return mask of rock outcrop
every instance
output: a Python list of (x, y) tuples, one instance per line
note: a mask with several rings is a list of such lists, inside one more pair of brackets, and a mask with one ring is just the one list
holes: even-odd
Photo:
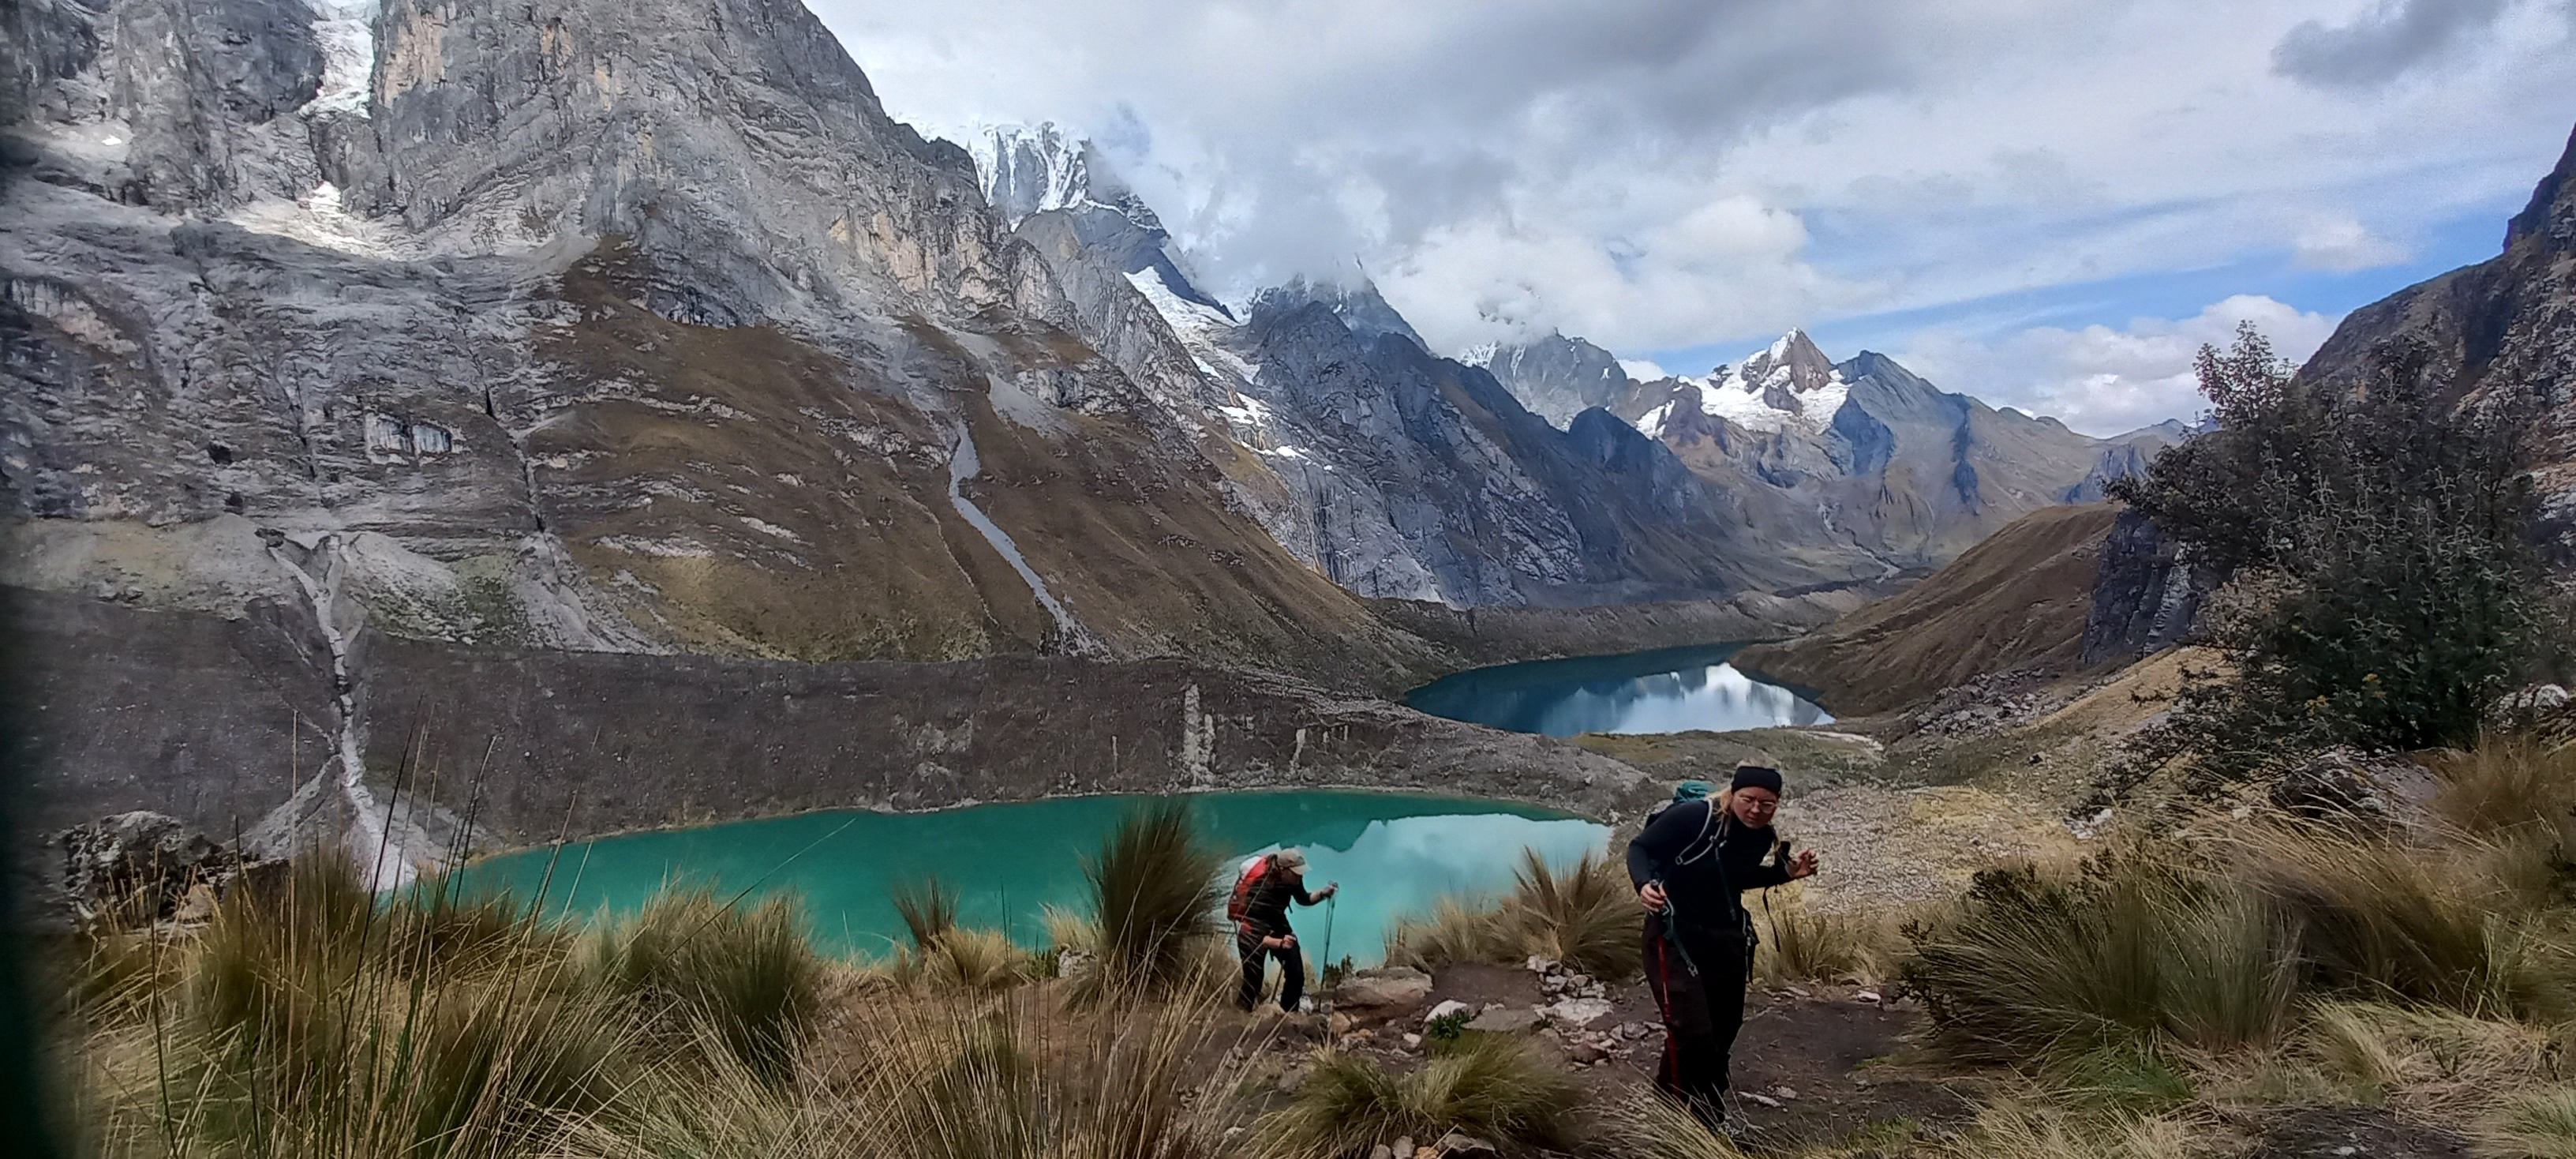
[[(938, 662), (830, 662), (480, 646), (364, 634), (351, 674), (363, 695), (358, 768), (394, 819), (455, 839), (465, 851), (638, 828), (849, 806), (907, 810), (1086, 793), (1168, 792), (1218, 788), (1355, 786), (1472, 793), (1607, 816), (1633, 811), (1661, 792), (1630, 767), (1556, 741), (1433, 718), (1374, 697), (1342, 695), (1295, 679), (1167, 659), (1121, 661), (1032, 655)], [(328, 666), (220, 616), (141, 610), (78, 597), (17, 592), (9, 635), (42, 663), (8, 671), (11, 703), (39, 705), (24, 721), (27, 738), (46, 759), (20, 818), (48, 831), (155, 802), (195, 832), (254, 835), (267, 816), (304, 817), (295, 802), (334, 740), (327, 712), (299, 713), (293, 705), (327, 703), (336, 681)], [(471, 816), (477, 830), (458, 835), (445, 819)], [(123, 714), (83, 710), (98, 703), (127, 704)]]
[(2162, 538), (2152, 522), (2139, 512), (2123, 510), (2103, 545), (2082, 638), (2080, 660), (2087, 665), (2135, 660), (2183, 641), (2193, 626), (2201, 604), (2226, 578), (2207, 565), (2194, 563), (2180, 547)]

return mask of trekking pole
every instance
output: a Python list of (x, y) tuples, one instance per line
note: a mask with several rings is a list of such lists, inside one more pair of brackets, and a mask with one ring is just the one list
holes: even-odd
[(1319, 971), (1330, 969), (1333, 962), (1330, 953), (1334, 920), (1337, 907), (1338, 895), (1337, 891), (1325, 899), (1327, 904), (1327, 923), (1323, 951), (1323, 955), (1320, 960)]

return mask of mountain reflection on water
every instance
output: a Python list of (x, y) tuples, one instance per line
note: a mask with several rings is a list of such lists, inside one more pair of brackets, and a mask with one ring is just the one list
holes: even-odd
[(1724, 644), (1512, 664), (1460, 672), (1408, 693), (1404, 702), (1426, 713), (1516, 731), (1563, 737), (1584, 732), (1639, 733), (1737, 729), (1829, 723), (1833, 718), (1819, 706), (1788, 688), (1752, 679), (1725, 662), (1740, 646)]

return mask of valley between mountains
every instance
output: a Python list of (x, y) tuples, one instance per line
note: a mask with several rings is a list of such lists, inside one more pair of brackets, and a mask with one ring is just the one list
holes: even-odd
[[(519, 10), (391, 2), (363, 27), (273, 0), (30, 9), (21, 30), (45, 67), (12, 73), (0, 317), (9, 337), (0, 467), (11, 512), (6, 558), (45, 777), (40, 826), (150, 805), (218, 833), (354, 803), (407, 764), (441, 770), (450, 805), (466, 783), (567, 786), (569, 814), (504, 795), (482, 823), (512, 837), (876, 800), (918, 806), (1052, 791), (965, 741), (1033, 657), (1098, 673), (1015, 711), (1104, 724), (1101, 789), (1258, 777), (1231, 746), (1303, 751), (1297, 776), (1588, 800), (1580, 758), (1531, 738), (1446, 739), (1446, 726), (1380, 706), (1414, 742), (1473, 753), (1455, 777), (1294, 741), (1348, 731), (1342, 712), (1475, 662), (1778, 636), (1821, 624), (1939, 565), (2023, 513), (2097, 494), (2180, 430), (2098, 440), (1938, 389), (1874, 353), (1833, 363), (1800, 333), (1704, 378), (1633, 383), (1579, 338), (1441, 357), (1367, 284), (1288, 283), (1229, 305), (1199, 290), (1155, 215), (1083, 143), (1046, 128), (933, 141), (894, 121), (832, 37), (796, 5), (727, 1), (715, 17), (580, 1)], [(746, 727), (696, 760), (768, 768), (755, 791), (713, 794), (624, 765), (661, 723), (783, 680), (914, 685), (908, 665), (940, 665), (954, 697), (795, 743)], [(531, 747), (524, 708), (564, 698), (562, 665), (617, 668), (583, 696), (596, 743)], [(783, 771), (785, 752), (868, 753), (878, 772)], [(224, 53), (169, 56), (170, 37), (225, 42)]]
[[(18, 765), (9, 873), (65, 984), (49, 1012), (95, 1153), (650, 1155), (1666, 1156), (1671, 1158), (2565, 1156), (2576, 1143), (2575, 721), (2560, 630), (2576, 534), (2576, 137), (2487, 260), (2358, 309), (2295, 374), (2250, 331), (2202, 369), (2256, 384), (2216, 419), (2095, 438), (1793, 331), (1706, 372), (1641, 380), (1582, 336), (1437, 350), (1356, 270), (1223, 297), (1100, 149), (1049, 124), (932, 138), (889, 116), (869, 77), (797, 0), (49, 0), (0, 14), (0, 601)], [(1714, 1134), (1646, 1093), (1657, 1060), (1623, 840), (1685, 777), (1723, 782), (1746, 760), (1788, 771), (1780, 829), (1830, 870), (1764, 895), (1734, 1134)], [(1431, 908), (1372, 917), (1360, 951), (1331, 953), (1335, 907), (1299, 909), (1323, 1008), (1235, 1018), (1217, 914), (1231, 857), (1299, 843), (1330, 859), (1372, 835)], [(1671, 693), (1793, 707), (1767, 728), (1509, 731), (1414, 710), (1407, 693), (1470, 670), (1643, 655), (1683, 658), (1573, 687), (1568, 700)], [(884, 956), (831, 960), (790, 901), (745, 899), (788, 871), (864, 871)], [(2210, 719), (2310, 741), (2478, 663), (2409, 743), (2234, 744)], [(668, 849), (654, 901), (571, 913), (590, 853)], [(2260, 659), (2352, 623), (2381, 650), (2282, 665), (2326, 691), (2230, 703)], [(2397, 505), (2368, 538), (2300, 509), (2355, 494), (2410, 503), (2497, 479), (2486, 508)], [(542, 893), (569, 852), (561, 904), (406, 889), (537, 864)], [(2498, 626), (2415, 622), (2368, 601), (2407, 583), (2432, 608), (2480, 581)], [(728, 839), (764, 867), (731, 901), (675, 883)], [(1026, 812), (1134, 798), (1101, 834), (1052, 832)], [(1011, 817), (983, 859), (955, 866), (936, 826)], [(2281, 547), (2305, 534), (2366, 565), (2399, 561), (2350, 584)], [(1188, 802), (1233, 804), (1243, 850), (1200, 842)], [(2368, 469), (2419, 452), (2447, 474), (2392, 486)], [(826, 846), (863, 818), (919, 846)], [(2228, 548), (2208, 495), (2273, 538)], [(987, 861), (997, 897), (942, 893)], [(1549, 863), (1533, 833), (1592, 854)]]

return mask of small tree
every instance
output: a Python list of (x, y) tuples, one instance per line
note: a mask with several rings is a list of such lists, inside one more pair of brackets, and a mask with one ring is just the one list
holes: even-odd
[(2530, 667), (2547, 639), (2549, 599), (2530, 540), (2535, 497), (2518, 446), (2534, 410), (2529, 393), (2506, 392), (2476, 405), (2456, 404), (2431, 383), (2423, 347), (2404, 343), (2384, 351), (2370, 384), (2346, 395), (2298, 381), (2249, 323), (2228, 352), (2203, 347), (2197, 368), (2219, 428), (2160, 455), (2146, 476), (2117, 482), (2110, 493), (2146, 514), (2164, 535), (2232, 578), (2226, 598), (2215, 601), (2207, 635), (2236, 669), (2228, 685), (2192, 696), (2176, 721), (2190, 749), (2221, 772), (2241, 772), (2284, 752), (2336, 745), (2404, 749), (2465, 740), (2480, 726), (2484, 708)]

